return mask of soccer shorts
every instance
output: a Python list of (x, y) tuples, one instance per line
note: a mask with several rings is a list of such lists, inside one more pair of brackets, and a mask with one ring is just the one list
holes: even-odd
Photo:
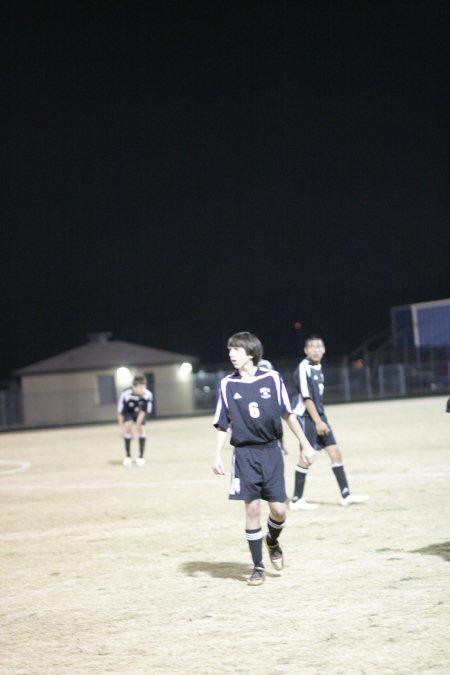
[(315, 450), (319, 451), (328, 446), (337, 444), (333, 431), (325, 415), (321, 414), (320, 416), (321, 420), (327, 424), (330, 429), (330, 433), (318, 435), (314, 421), (308, 416), (297, 417), (310, 444)]
[[(124, 413), (124, 420), (125, 422), (130, 421), (136, 422), (138, 417), (139, 413), (143, 411), (139, 410), (137, 413), (131, 412), (128, 411)], [(142, 424), (145, 424), (146, 418), (146, 414), (142, 420)]]
[(285, 486), (283, 453), (279, 441), (275, 441), (261, 445), (239, 447), (235, 448), (233, 453), (229, 499), (250, 501), (256, 499), (261, 499), (271, 502), (283, 502), (287, 499)]

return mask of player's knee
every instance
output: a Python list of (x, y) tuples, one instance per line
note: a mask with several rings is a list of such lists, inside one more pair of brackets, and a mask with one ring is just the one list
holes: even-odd
[(342, 463), (343, 457), (342, 453), (339, 447), (337, 446), (332, 446), (328, 449), (328, 453), (333, 464), (334, 463)]
[(279, 522), (284, 521), (286, 516), (286, 507), (284, 503), (272, 502), (270, 505), (270, 509), (272, 517)]
[(251, 518), (256, 518), (260, 517), (261, 510), (261, 506), (259, 500), (254, 500), (256, 501), (246, 502), (246, 509), (247, 515)]

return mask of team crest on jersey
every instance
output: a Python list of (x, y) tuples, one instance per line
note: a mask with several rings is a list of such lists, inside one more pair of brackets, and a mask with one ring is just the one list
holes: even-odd
[(261, 397), (264, 399), (268, 399), (271, 397), (271, 393), (270, 388), (266, 387), (261, 387), (263, 388), (260, 388)]
[(236, 392), (233, 397), (233, 399), (237, 400), (242, 398), (242, 396), (237, 392)]

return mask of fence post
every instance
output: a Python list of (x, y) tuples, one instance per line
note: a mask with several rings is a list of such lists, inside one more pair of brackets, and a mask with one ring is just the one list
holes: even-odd
[(378, 373), (379, 393), (379, 398), (382, 399), (385, 397), (384, 382), (384, 368), (381, 364), (378, 367)]
[(373, 399), (373, 392), (371, 374), (371, 370), (370, 366), (366, 366), (364, 369), (365, 373), (366, 386), (367, 396), (368, 399)]
[(341, 367), (341, 380), (343, 385), (344, 393), (344, 400), (348, 402), (351, 401), (351, 394), (348, 367)]
[(400, 395), (405, 396), (406, 394), (405, 370), (404, 365), (399, 363), (398, 365), (397, 363), (397, 368), (399, 381), (399, 385)]

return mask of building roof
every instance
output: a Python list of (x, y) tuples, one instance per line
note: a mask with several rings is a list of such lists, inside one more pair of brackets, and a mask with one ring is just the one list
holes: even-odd
[(147, 367), (174, 364), (188, 361), (193, 362), (198, 361), (197, 357), (140, 345), (118, 340), (109, 340), (109, 333), (103, 333), (87, 336), (91, 339), (88, 343), (44, 360), (35, 363), (15, 371), (14, 375), (50, 374), (108, 368), (116, 368), (122, 366), (134, 366)]

